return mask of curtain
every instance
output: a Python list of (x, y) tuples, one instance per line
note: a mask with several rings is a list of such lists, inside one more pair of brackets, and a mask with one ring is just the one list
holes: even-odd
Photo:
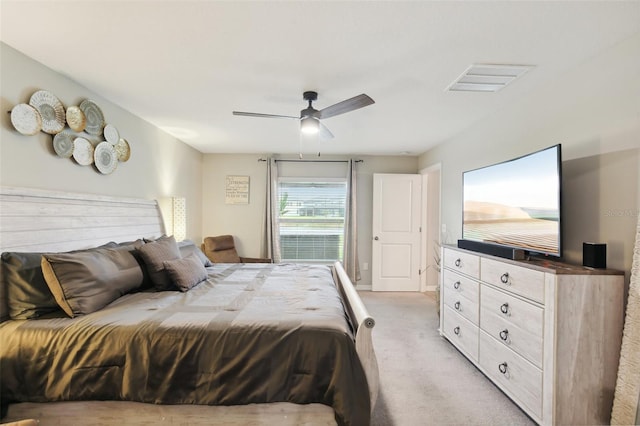
[(347, 174), (347, 195), (345, 215), (344, 241), (343, 252), (343, 262), (346, 273), (354, 284), (361, 279), (358, 256), (357, 245), (357, 187), (356, 170), (355, 166), (356, 162), (352, 159), (348, 160)]
[(640, 218), (639, 216), (636, 231), (635, 247), (633, 255), (625, 321), (620, 358), (611, 419), (610, 425), (638, 425), (640, 420)]
[(267, 158), (266, 200), (265, 217), (262, 256), (269, 258), (275, 263), (279, 263), (281, 259), (279, 236), (279, 232), (278, 211), (279, 207), (278, 194), (278, 172), (276, 162), (274, 158)]

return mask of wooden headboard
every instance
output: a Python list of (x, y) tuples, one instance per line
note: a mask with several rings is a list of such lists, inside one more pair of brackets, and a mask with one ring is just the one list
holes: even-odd
[[(151, 200), (97, 195), (11, 187), (0, 187), (0, 252), (59, 252), (94, 247), (112, 241), (118, 242), (129, 241), (144, 237), (157, 237), (165, 233), (165, 227), (157, 201)], [(0, 319), (8, 316), (6, 287), (0, 278)]]

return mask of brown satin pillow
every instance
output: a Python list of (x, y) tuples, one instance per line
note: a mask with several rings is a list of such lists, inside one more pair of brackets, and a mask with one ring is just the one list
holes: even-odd
[(102, 248), (68, 253), (46, 254), (42, 255), (42, 270), (47, 284), (59, 306), (71, 317), (92, 313), (102, 308), (123, 295), (139, 287), (143, 280), (143, 271), (130, 250), (129, 245), (116, 248)]
[(180, 291), (185, 292), (189, 290), (207, 278), (207, 272), (201, 261), (194, 252), (185, 258), (168, 261), (163, 262), (166, 271), (171, 281)]
[[(4, 252), (1, 256), (1, 271), (2, 287), (6, 289), (10, 319), (35, 319), (47, 314), (61, 310), (49, 288), (44, 277), (41, 265), (43, 252)], [(131, 250), (143, 243), (141, 239), (135, 242), (127, 243)], [(96, 248), (106, 248), (120, 246), (113, 241)]]
[(148, 242), (138, 249), (138, 251), (144, 263), (154, 287), (158, 291), (170, 290), (174, 288), (165, 270), (164, 262), (179, 259), (181, 258), (179, 249), (173, 236), (168, 237), (162, 237), (157, 240)]
[(51, 312), (58, 311), (60, 308), (46, 283), (41, 266), (42, 253), (28, 253), (6, 252), (1, 254), (2, 264), (2, 274), (3, 286), (7, 292), (7, 301), (10, 319), (34, 319)]

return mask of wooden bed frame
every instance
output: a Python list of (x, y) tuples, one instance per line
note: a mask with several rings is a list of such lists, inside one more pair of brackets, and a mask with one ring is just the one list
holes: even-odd
[[(141, 237), (158, 237), (166, 232), (158, 202), (150, 200), (10, 187), (0, 187), (0, 252), (57, 252), (94, 247), (112, 241), (118, 242), (135, 240)], [(6, 422), (35, 417), (43, 425), (81, 424), (86, 425), (144, 425), (161, 424), (220, 425), (301, 425), (335, 425), (333, 408), (320, 404), (271, 403), (236, 406), (161, 405), (117, 401), (79, 401), (47, 403), (18, 403), (10, 405), (7, 416), (1, 420)], [(375, 324), (340, 263), (334, 264), (334, 277), (354, 326), (356, 350), (366, 372), (372, 411), (378, 395), (379, 382), (377, 362), (372, 342), (372, 330)], [(0, 288), (0, 318), (7, 319), (8, 314), (6, 289), (3, 284)]]

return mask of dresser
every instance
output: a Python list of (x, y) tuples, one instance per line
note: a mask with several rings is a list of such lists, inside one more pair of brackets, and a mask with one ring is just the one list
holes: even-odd
[(624, 317), (624, 275), (621, 271), (593, 269), (546, 260), (514, 261), (468, 251), (452, 246), (444, 246), (442, 250), (440, 333), (451, 343), (537, 423), (548, 425), (589, 424), (608, 424), (613, 400)]

